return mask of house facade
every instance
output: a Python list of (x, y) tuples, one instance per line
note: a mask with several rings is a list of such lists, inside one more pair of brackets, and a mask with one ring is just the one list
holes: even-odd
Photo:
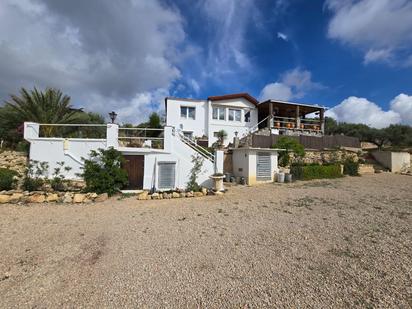
[(246, 93), (209, 97), (205, 100), (185, 99), (177, 98), (165, 98), (166, 125), (174, 127), (181, 132), (187, 137), (194, 140), (199, 139), (206, 140), (209, 147), (218, 141), (218, 132), (222, 130), (226, 132), (227, 135), (224, 141), (224, 145), (228, 145), (232, 141), (235, 136), (242, 136), (248, 133), (258, 122), (258, 101)]

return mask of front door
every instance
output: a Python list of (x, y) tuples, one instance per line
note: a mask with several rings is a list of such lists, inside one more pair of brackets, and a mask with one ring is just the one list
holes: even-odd
[(271, 157), (270, 153), (262, 152), (258, 152), (257, 155), (256, 177), (258, 181), (272, 180), (271, 179)]
[(129, 184), (127, 188), (127, 189), (132, 190), (143, 189), (144, 167), (144, 156), (142, 155), (126, 155), (124, 156), (125, 162), (123, 168), (127, 171), (128, 175)]

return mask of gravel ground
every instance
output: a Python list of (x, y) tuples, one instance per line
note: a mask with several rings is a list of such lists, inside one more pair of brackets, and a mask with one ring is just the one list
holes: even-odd
[(253, 187), (232, 186), (226, 195), (201, 198), (152, 201), (138, 201), (134, 198), (113, 198), (100, 204), (72, 205), (57, 204), (24, 206), (12, 205), (0, 205), (0, 307), (109, 307), (184, 308), (314, 307), (318, 308), (359, 307), (399, 307), (408, 308), (412, 306), (412, 177), (384, 174), (323, 181), (299, 182), (288, 185), (270, 184)]

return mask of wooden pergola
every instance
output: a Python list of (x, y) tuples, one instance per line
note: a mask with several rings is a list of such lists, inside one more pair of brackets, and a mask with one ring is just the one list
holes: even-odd
[[(265, 126), (271, 129), (273, 128), (282, 131), (290, 131), (306, 133), (324, 134), (324, 118), (325, 106), (302, 104), (277, 100), (268, 100), (259, 104), (258, 107), (259, 122), (262, 122), (262, 127)], [(319, 117), (312, 118), (314, 117), (307, 118), (307, 115), (314, 113)], [(262, 121), (266, 119), (266, 122)]]

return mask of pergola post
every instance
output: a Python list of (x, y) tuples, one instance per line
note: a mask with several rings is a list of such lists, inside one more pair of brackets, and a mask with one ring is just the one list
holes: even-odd
[(273, 103), (271, 102), (269, 102), (269, 116), (267, 120), (267, 126), (270, 130), (272, 128), (273, 110)]
[(325, 125), (324, 120), (324, 109), (320, 109), (320, 114), (319, 112), (320, 117), (320, 121), (321, 133), (324, 134)]
[(298, 105), (296, 107), (296, 129), (300, 129), (300, 123), (301, 125), (300, 116), (300, 109)]

